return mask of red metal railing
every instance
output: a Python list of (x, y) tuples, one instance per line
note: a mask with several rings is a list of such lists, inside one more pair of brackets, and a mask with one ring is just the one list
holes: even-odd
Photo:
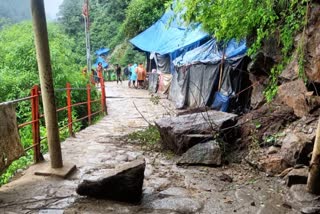
[[(69, 135), (74, 137), (73, 128), (73, 124), (83, 120), (88, 119), (88, 124), (91, 125), (92, 121), (92, 117), (100, 113), (107, 113), (106, 98), (104, 80), (100, 77), (101, 95), (100, 99), (95, 100), (91, 100), (91, 87), (89, 83), (85, 88), (72, 88), (68, 82), (65, 89), (57, 89), (60, 91), (66, 91), (67, 102), (67, 106), (57, 109), (57, 113), (66, 110), (68, 117), (68, 123), (66, 126), (59, 128), (60, 131), (68, 127)], [(19, 128), (25, 127), (32, 124), (32, 135), (33, 145), (25, 149), (25, 151), (32, 149), (34, 150), (34, 162), (37, 163), (42, 160), (42, 156), (40, 148), (41, 141), (47, 138), (46, 136), (41, 139), (40, 132), (40, 120), (45, 116), (40, 114), (39, 100), (41, 93), (38, 86), (36, 85), (31, 88), (31, 96), (9, 102), (4, 103), (2, 104), (11, 103), (18, 103), (24, 101), (30, 100), (31, 104), (31, 120), (17, 126)], [(80, 105), (87, 105), (87, 115), (81, 118), (73, 120), (72, 115), (72, 108)], [(86, 91), (87, 98), (85, 102), (72, 103), (72, 99), (71, 98), (72, 94), (72, 90), (82, 90)], [(101, 106), (100, 110), (92, 113), (92, 104), (100, 102)]]

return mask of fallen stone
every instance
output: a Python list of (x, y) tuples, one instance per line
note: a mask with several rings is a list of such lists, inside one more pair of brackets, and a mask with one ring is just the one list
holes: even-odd
[(259, 152), (257, 153), (249, 153), (245, 158), (246, 161), (252, 166), (260, 170), (265, 172), (270, 175), (274, 175), (278, 174), (282, 172), (289, 167), (288, 165), (281, 155), (277, 154), (266, 155), (264, 152)]
[(287, 186), (290, 187), (293, 185), (300, 184), (305, 184), (307, 183), (308, 175), (308, 168), (299, 168), (297, 169), (293, 169), (287, 174), (286, 179)]
[(268, 149), (267, 154), (273, 154), (278, 153), (279, 149), (278, 147), (274, 146), (270, 146)]
[(161, 140), (162, 145), (166, 148), (171, 150), (177, 154), (181, 154), (185, 152), (190, 148), (195, 145), (208, 139), (208, 133), (212, 136), (219, 133), (221, 129), (229, 127), (235, 124), (237, 115), (233, 114), (216, 111), (207, 111), (207, 112), (184, 115), (175, 117), (165, 118), (160, 119), (155, 121), (155, 123), (160, 132)]
[(277, 174), (281, 172), (285, 169), (289, 167), (287, 163), (284, 160), (282, 156), (277, 154), (272, 154), (274, 155), (267, 156), (266, 158), (262, 158), (260, 161), (261, 166), (264, 171), (271, 175), (273, 175)]
[(188, 190), (184, 188), (178, 187), (172, 187), (170, 188), (169, 188), (165, 190), (160, 192), (159, 194), (165, 196), (188, 196), (190, 194)]
[(280, 86), (278, 90), (278, 94), (277, 96), (280, 101), (290, 107), (294, 109), (294, 114), (299, 117), (302, 117), (308, 114), (311, 109), (308, 105), (306, 98), (307, 89), (303, 81), (304, 80), (299, 79), (291, 82), (285, 83)]
[(160, 210), (170, 210), (175, 211), (181, 213), (195, 213), (201, 209), (203, 205), (198, 201), (193, 198), (183, 198), (170, 197), (166, 198), (160, 199), (154, 201), (149, 205), (148, 206), (153, 209)]
[(306, 214), (319, 214), (320, 212), (320, 206), (315, 206), (317, 207), (305, 207), (301, 209), (301, 213)]
[(182, 156), (179, 160), (178, 159), (177, 165), (203, 165), (220, 166), (221, 164), (221, 159), (222, 153), (220, 147), (217, 142), (213, 141), (211, 141), (204, 143), (200, 143), (196, 145), (191, 148), (185, 153)]
[(297, 164), (303, 164), (308, 165), (309, 163), (309, 158), (306, 156), (311, 152), (312, 152), (313, 147), (313, 143), (307, 140), (309, 139), (306, 138), (301, 136), (297, 133), (288, 133), (282, 141), (281, 151), (280, 152), (286, 162), (291, 166), (293, 166)]
[(115, 170), (109, 175), (96, 181), (85, 180), (77, 187), (76, 191), (79, 195), (91, 197), (101, 199), (107, 199), (119, 201), (132, 203), (136, 203), (140, 202), (142, 195), (142, 189), (144, 177), (145, 163), (145, 159), (139, 159), (132, 162), (123, 165)]
[(218, 179), (225, 182), (229, 182), (229, 183), (233, 182), (233, 178), (230, 176), (224, 173), (223, 173), (219, 176), (216, 177), (220, 178)]
[(253, 83), (252, 88), (251, 96), (250, 105), (252, 109), (256, 109), (260, 107), (266, 102), (263, 92), (265, 89), (267, 85), (268, 76), (262, 75), (261, 76), (250, 73), (249, 74), (249, 78), (252, 83)]

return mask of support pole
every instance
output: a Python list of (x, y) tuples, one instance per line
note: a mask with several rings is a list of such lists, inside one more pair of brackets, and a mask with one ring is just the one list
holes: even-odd
[(87, 106), (88, 118), (88, 122), (90, 126), (91, 124), (91, 88), (90, 84), (87, 84)]
[(320, 194), (320, 117), (319, 119), (316, 134), (316, 138), (314, 144), (314, 145), (311, 162), (310, 163), (308, 179), (307, 184), (307, 188), (308, 192), (315, 194)]
[(89, 11), (89, 0), (84, 0), (84, 8), (86, 12), (83, 14), (85, 26), (85, 32), (86, 46), (86, 50), (87, 66), (87, 70), (90, 71), (91, 71), (91, 55), (90, 38), (90, 28)]
[(68, 120), (68, 125), (69, 135), (70, 137), (74, 136), (73, 129), (73, 127), (72, 122), (73, 124), (72, 115), (72, 108), (71, 91), (71, 86), (69, 82), (67, 84), (66, 82), (66, 87), (67, 103)]
[(47, 27), (45, 13), (44, 4), (43, 0), (31, 0), (31, 5), (33, 25), (34, 32), (35, 38), (35, 42), (40, 80), (44, 112), (49, 148), (51, 163), (51, 168), (59, 168), (63, 167), (63, 163), (62, 158), (57, 119), (55, 99), (53, 83), (51, 65), (49, 47)]
[(40, 117), (39, 112), (39, 94), (38, 92), (39, 90), (37, 85), (36, 85), (32, 87), (31, 92), (31, 96), (33, 97), (31, 101), (32, 119), (33, 123), (32, 124), (32, 134), (34, 150), (34, 163), (38, 163), (42, 160), (41, 156), (40, 145), (40, 125), (39, 121)]

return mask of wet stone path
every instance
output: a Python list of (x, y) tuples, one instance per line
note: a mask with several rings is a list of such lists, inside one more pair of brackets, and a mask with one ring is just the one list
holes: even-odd
[[(168, 116), (168, 111), (172, 113), (173, 106), (167, 99), (161, 99), (160, 104), (156, 105), (150, 101), (150, 94), (144, 90), (128, 89), (125, 83), (121, 84), (106, 82), (106, 86), (108, 113), (102, 120), (76, 134), (75, 138), (69, 138), (62, 144), (62, 148), (64, 161), (76, 164), (77, 170), (72, 176), (65, 180), (54, 177), (40, 177), (33, 174), (41, 164), (33, 166), (26, 170), (21, 177), (0, 188), (0, 214), (27, 213), (64, 213), (68, 214), (85, 213), (169, 213), (206, 213), (210, 214), (219, 213), (299, 213), (294, 204), (284, 199), (284, 195), (288, 195), (289, 190), (285, 189), (282, 181), (276, 178), (269, 178), (262, 175), (245, 165), (232, 164), (221, 168), (197, 167), (178, 167), (174, 164), (177, 158), (163, 154), (142, 149), (140, 145), (126, 142), (124, 136), (130, 133), (149, 126), (136, 110), (134, 103), (147, 120), (151, 122), (160, 117)], [(75, 191), (78, 184), (84, 179), (92, 179), (99, 178), (121, 164), (134, 160), (140, 157), (144, 157), (147, 163), (145, 173), (142, 202), (138, 205), (133, 205), (105, 200), (99, 200), (78, 196)], [(220, 178), (223, 173), (233, 177), (233, 182), (224, 181)]]

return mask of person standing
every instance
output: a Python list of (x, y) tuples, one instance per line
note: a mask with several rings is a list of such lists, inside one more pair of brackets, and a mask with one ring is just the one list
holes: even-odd
[(117, 82), (118, 85), (119, 80), (122, 85), (121, 74), (121, 68), (117, 63), (116, 66), (116, 68)]
[(97, 68), (96, 67), (95, 80), (96, 86), (100, 86), (99, 85), (101, 78), (103, 78), (102, 73), (103, 73), (103, 69), (102, 64), (103, 63), (99, 62)]
[(144, 82), (146, 75), (146, 71), (144, 67), (143, 68), (143, 63), (140, 63), (136, 70), (138, 82), (138, 88), (142, 89), (144, 84)]
[(124, 73), (127, 77), (128, 81), (128, 86), (130, 89), (131, 83), (130, 77), (131, 75), (131, 70), (130, 70), (132, 65), (131, 64), (127, 64), (129, 65), (124, 69)]
[(132, 82), (134, 88), (136, 88), (136, 85), (135, 84), (137, 79), (137, 75), (135, 71), (137, 67), (137, 64), (133, 64), (135, 65), (131, 66), (130, 70), (131, 74), (130, 79)]

